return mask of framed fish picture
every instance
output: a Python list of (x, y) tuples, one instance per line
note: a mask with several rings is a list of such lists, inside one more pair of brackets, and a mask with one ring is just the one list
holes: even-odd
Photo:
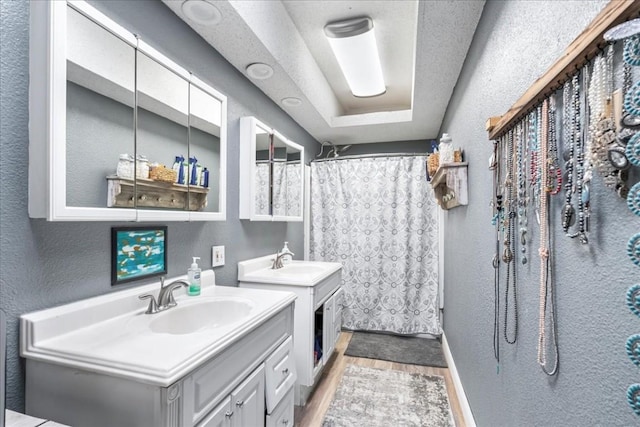
[(112, 257), (111, 280), (111, 286), (145, 278), (167, 274), (167, 226), (136, 226), (134, 227), (112, 227)]

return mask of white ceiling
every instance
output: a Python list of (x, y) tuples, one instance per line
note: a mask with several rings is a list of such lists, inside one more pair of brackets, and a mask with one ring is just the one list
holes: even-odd
[[(213, 26), (199, 24), (187, 18), (181, 10), (182, 0), (161, 0), (297, 122), (319, 141), (330, 141), (337, 145), (377, 142), (421, 140), (437, 138), (444, 114), (460, 72), (484, 5), (485, 0), (360, 0), (354, 1), (332, 0), (207, 0), (221, 10), (222, 20)], [(359, 16), (369, 16), (373, 21), (387, 89), (385, 94), (370, 98), (356, 98), (350, 92), (324, 35), (323, 28), (329, 22)], [(266, 63), (274, 69), (273, 76), (263, 81), (250, 79), (245, 69), (247, 65), (257, 62)], [(302, 100), (302, 105), (295, 107), (282, 106), (281, 99), (294, 96)]]

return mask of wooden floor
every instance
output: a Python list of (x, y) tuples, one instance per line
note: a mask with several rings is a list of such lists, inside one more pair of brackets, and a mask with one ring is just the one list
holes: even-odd
[(324, 370), (318, 384), (304, 408), (296, 407), (295, 425), (299, 427), (316, 427), (321, 426), (323, 419), (337, 389), (347, 364), (384, 369), (396, 370), (431, 375), (444, 376), (455, 424), (458, 427), (465, 427), (465, 425), (460, 406), (451, 377), (449, 369), (404, 364), (378, 360), (345, 356), (344, 353), (352, 336), (352, 332), (342, 332), (336, 346), (336, 352)]

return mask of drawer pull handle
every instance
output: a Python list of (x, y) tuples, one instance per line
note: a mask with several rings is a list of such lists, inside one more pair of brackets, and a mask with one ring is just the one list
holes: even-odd
[(241, 408), (244, 404), (245, 402), (241, 400), (237, 400), (239, 401), (236, 401), (236, 406)]
[(283, 419), (283, 422), (282, 420), (283, 425), (287, 426), (289, 424), (289, 420), (287, 419)]
[(227, 411), (225, 414), (226, 417), (228, 418), (232, 417), (233, 413), (233, 411)]
[(288, 368), (284, 368), (282, 371), (283, 376), (284, 375), (287, 375), (289, 373), (289, 369)]

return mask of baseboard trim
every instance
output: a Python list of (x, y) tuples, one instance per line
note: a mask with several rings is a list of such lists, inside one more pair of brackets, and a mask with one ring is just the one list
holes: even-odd
[(459, 376), (454, 360), (447, 341), (446, 335), (443, 331), (442, 338), (442, 344), (445, 357), (459, 401), (464, 419), (467, 427), (476, 427), (476, 424)]

